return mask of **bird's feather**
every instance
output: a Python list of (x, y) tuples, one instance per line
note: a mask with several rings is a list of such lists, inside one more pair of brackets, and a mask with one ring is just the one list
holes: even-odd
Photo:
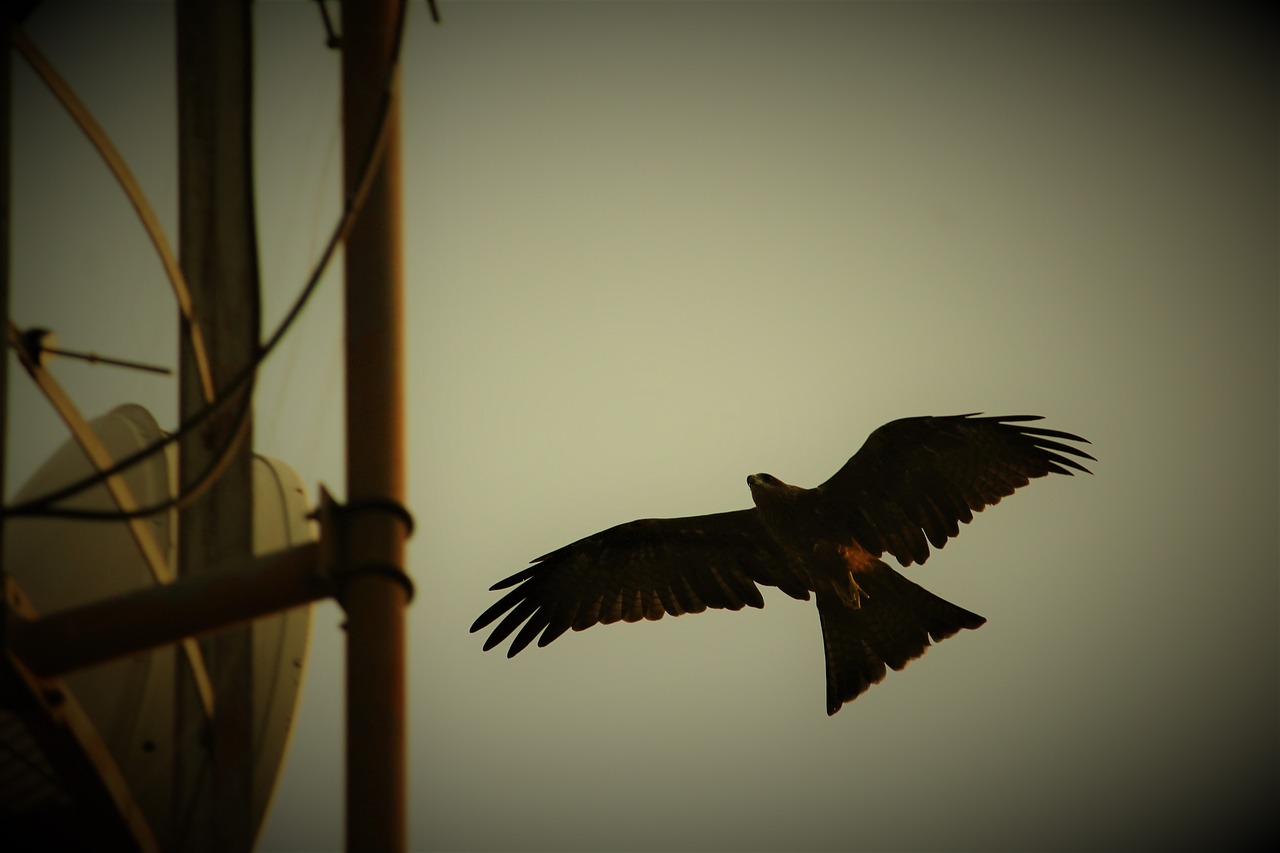
[(533, 565), (493, 585), (494, 590), (515, 587), (480, 616), (471, 628), (474, 633), (504, 616), (485, 643), (486, 651), (520, 628), (508, 651), (512, 657), (536, 638), (542, 647), (570, 629), (582, 630), (595, 624), (650, 619), (700, 612), (708, 608), (739, 610), (745, 606), (764, 607), (758, 584), (777, 586), (795, 598), (808, 599), (807, 579), (798, 575), (788, 555), (765, 534), (753, 509), (693, 517), (638, 520), (607, 529), (537, 558)]
[(973, 515), (1035, 479), (1051, 473), (1067, 474), (1088, 469), (1071, 457), (1093, 460), (1091, 455), (1056, 439), (1086, 443), (1085, 439), (1066, 432), (1020, 425), (1039, 416), (980, 417), (962, 415), (941, 417), (919, 417), (893, 421), (875, 430), (856, 454), (819, 488), (814, 504), (826, 521), (876, 556), (888, 552), (904, 566), (926, 562), (930, 545), (939, 549), (959, 532), (958, 523), (970, 523)]

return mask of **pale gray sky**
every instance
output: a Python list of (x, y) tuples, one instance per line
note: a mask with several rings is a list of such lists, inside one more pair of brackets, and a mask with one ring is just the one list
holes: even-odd
[[(411, 612), (411, 838), (415, 850), (1161, 850), (1221, 846), (1273, 821), (1277, 790), (1278, 351), (1275, 27), (1251, 9), (1157, 4), (797, 3), (446, 3), (440, 28), (413, 2), (404, 53), (405, 207), (411, 505), (420, 523), (409, 553), (419, 592)], [(559, 545), (630, 518), (704, 513), (749, 506), (745, 475), (764, 470), (804, 486), (822, 482), (885, 420), (971, 411), (1037, 414), (1094, 442), (1096, 476), (1042, 480), (986, 513), (910, 578), (990, 621), (939, 646), (829, 719), (825, 716), (821, 639), (814, 606), (768, 592), (766, 609), (595, 628), (507, 660), (466, 629), (495, 596), (485, 588)], [(93, 151), (20, 62), (15, 74), (14, 319), (57, 329), (65, 346), (172, 364), (177, 314), (144, 233)], [(338, 216), (337, 68), (312, 2), (258, 3), (258, 217), (267, 328), (283, 315)], [(99, 117), (176, 235), (172, 12), (167, 2), (46, 2), (28, 30)], [(333, 275), (260, 381), (255, 446), (342, 493), (339, 279)], [(337, 849), (342, 844), (342, 640), (338, 607), (321, 605), (295, 740), (260, 846), (269, 851)], [(61, 362), (54, 369), (90, 416), (136, 401), (173, 427), (171, 381)], [(12, 373), (11, 490), (61, 438), (56, 422), (19, 373)]]

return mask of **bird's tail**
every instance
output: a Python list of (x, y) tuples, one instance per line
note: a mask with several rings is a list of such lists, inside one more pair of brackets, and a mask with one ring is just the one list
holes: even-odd
[(877, 559), (873, 566), (857, 573), (856, 580), (862, 592), (856, 606), (846, 602), (834, 589), (818, 589), (817, 604), (823, 632), (827, 675), (827, 714), (831, 715), (886, 676), (886, 666), (896, 671), (923, 654), (932, 641), (940, 641), (964, 629), (975, 629), (986, 623), (984, 618), (950, 603), (908, 580)]

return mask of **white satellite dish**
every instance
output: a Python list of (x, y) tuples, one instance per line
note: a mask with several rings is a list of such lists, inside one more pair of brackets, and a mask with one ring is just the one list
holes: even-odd
[[(174, 802), (175, 685), (182, 656), (168, 645), (67, 675), (64, 682), (97, 731), (156, 844), (171, 850), (183, 836), (183, 804)], [(152, 586), (158, 582), (125, 524), (21, 516), (7, 521), (4, 533), (4, 569), (42, 616)], [(261, 827), (273, 793), (294, 718), (309, 642), (311, 608), (301, 607), (253, 622), (253, 777), (251, 798), (255, 831)], [(32, 754), (20, 721), (0, 707), (0, 830), (28, 825), (24, 837), (74, 815), (74, 804)], [(255, 456), (253, 464), (255, 554), (264, 554), (303, 544), (317, 538), (300, 477), (287, 465), (278, 461)], [(153, 417), (142, 406), (122, 405), (91, 424), (113, 457), (119, 460), (163, 436)], [(93, 473), (83, 451), (69, 438), (11, 499), (17, 504)], [(128, 469), (125, 477), (140, 505), (148, 506), (171, 496), (176, 482), (176, 451), (171, 444), (167, 453), (155, 455)], [(169, 566), (176, 565), (175, 513), (170, 510), (146, 521)], [(63, 505), (89, 509), (115, 509), (107, 490), (99, 484)], [(30, 784), (23, 783), (23, 772), (34, 776)]]

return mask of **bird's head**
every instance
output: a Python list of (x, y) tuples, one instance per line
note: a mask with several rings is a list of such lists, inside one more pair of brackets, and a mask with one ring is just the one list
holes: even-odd
[(761, 473), (748, 476), (747, 481), (755, 506), (768, 515), (772, 515), (794, 505), (803, 489), (786, 483), (767, 473)]
[(753, 495), (775, 492), (790, 488), (787, 484), (770, 474), (764, 473), (759, 473), (748, 476), (747, 483)]

